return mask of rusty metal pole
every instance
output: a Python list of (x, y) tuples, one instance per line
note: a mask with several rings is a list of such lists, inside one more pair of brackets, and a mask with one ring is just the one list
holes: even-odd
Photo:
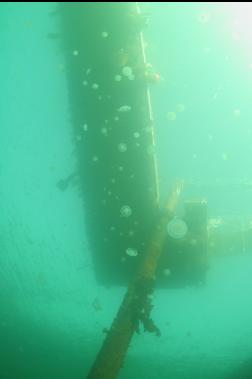
[[(136, 306), (139, 302), (138, 312), (142, 312), (141, 307), (148, 302), (148, 297), (150, 294), (150, 282), (154, 281), (157, 265), (162, 252), (163, 244), (165, 240), (167, 223), (172, 218), (179, 199), (180, 194), (183, 186), (183, 182), (179, 181), (175, 185), (173, 190), (167, 202), (163, 213), (153, 233), (144, 259), (136, 276), (129, 285), (126, 293), (117, 314), (89, 373), (86, 379), (115, 379), (117, 376), (122, 365), (131, 340), (136, 329), (136, 325), (133, 321), (136, 316)], [(141, 287), (141, 297), (139, 290), (139, 284)], [(143, 303), (143, 296), (145, 299)]]

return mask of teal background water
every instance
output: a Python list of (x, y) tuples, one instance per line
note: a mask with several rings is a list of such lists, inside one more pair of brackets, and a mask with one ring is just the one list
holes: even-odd
[[(102, 330), (110, 325), (124, 293), (124, 288), (104, 288), (96, 283), (85, 227), (85, 211), (78, 186), (70, 186), (66, 192), (60, 192), (56, 182), (75, 171), (77, 162), (73, 132), (71, 128), (65, 70), (65, 53), (59, 39), (48, 38), (48, 33), (59, 33), (59, 19), (51, 13), (57, 8), (57, 3), (1, 3), (0, 8), (0, 142), (0, 210), (0, 378), (16, 379), (47, 378), (75, 379), (85, 377), (104, 338)], [(252, 119), (252, 51), (248, 23), (248, 8), (243, 12), (225, 4), (195, 3), (144, 4), (150, 13), (150, 27), (144, 34), (149, 46), (147, 51), (148, 57), (164, 79), (151, 89), (157, 139), (157, 151), (161, 183), (161, 197), (165, 197), (167, 188), (174, 177), (184, 177), (191, 185), (187, 186), (185, 196), (207, 196), (210, 215), (251, 215), (251, 191), (232, 184), (251, 179)], [(155, 293), (153, 317), (163, 333), (160, 338), (147, 334), (134, 336), (124, 367), (119, 375), (120, 379), (144, 377), (184, 379), (195, 378), (226, 378), (244, 362), (252, 358), (252, 310), (251, 289), (252, 255), (238, 254), (212, 259), (205, 286), (199, 289), (159, 290)], [(176, 120), (169, 120), (168, 112), (176, 112)], [(178, 104), (184, 106), (182, 113), (177, 110)], [(210, 184), (202, 188), (194, 183)]]

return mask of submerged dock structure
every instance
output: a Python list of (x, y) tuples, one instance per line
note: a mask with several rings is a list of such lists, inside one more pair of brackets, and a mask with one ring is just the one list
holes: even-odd
[[(178, 287), (187, 284), (200, 284), (204, 279), (206, 264), (206, 203), (200, 200), (186, 202), (185, 207), (185, 222), (174, 219), (175, 211), (183, 185), (181, 181), (176, 182), (170, 194), (167, 204), (161, 207), (159, 200), (159, 184), (155, 147), (155, 136), (150, 97), (150, 85), (159, 81), (159, 77), (146, 58), (143, 31), (148, 22), (148, 16), (141, 12), (138, 3), (88, 3), (60, 3), (59, 8), (62, 32), (62, 41), (65, 54), (70, 110), (73, 127), (73, 137), (76, 145), (78, 160), (78, 171), (85, 208), (86, 228), (93, 257), (97, 280), (103, 285), (129, 285), (122, 303), (87, 379), (116, 379), (134, 332), (139, 332), (140, 327), (149, 332), (160, 333), (158, 328), (150, 317), (152, 308), (151, 297), (155, 282), (165, 287), (172, 286)], [(170, 234), (166, 232), (168, 223)], [(191, 239), (198, 243), (190, 244)]]
[[(126, 283), (136, 266), (147, 244), (147, 239), (157, 215), (158, 197), (158, 187), (153, 122), (149, 97), (147, 63), (145, 58), (142, 34), (142, 29), (147, 21), (146, 16), (141, 14), (136, 3), (108, 3), (101, 3), (64, 3), (60, 3), (60, 11), (64, 49), (66, 53), (66, 65), (73, 132), (78, 155), (79, 173), (86, 212), (86, 226), (93, 255), (98, 279), (101, 283), (111, 284), (116, 283)], [(135, 260), (125, 259), (127, 248), (129, 254), (138, 253)]]

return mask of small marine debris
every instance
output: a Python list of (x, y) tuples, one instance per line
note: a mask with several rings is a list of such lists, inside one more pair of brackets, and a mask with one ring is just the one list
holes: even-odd
[(65, 65), (61, 63), (58, 65), (59, 72), (60, 71), (64, 71), (65, 69)]
[(132, 211), (131, 207), (127, 205), (123, 205), (120, 210), (120, 213), (122, 217), (130, 217), (132, 215)]
[(93, 89), (96, 90), (100, 87), (99, 86), (97, 83), (93, 83), (92, 86)]
[(226, 153), (222, 153), (222, 159), (226, 161), (228, 158), (228, 154)]
[(82, 125), (83, 132), (84, 130), (86, 132), (88, 129), (88, 125), (86, 123)]
[(150, 145), (147, 149), (147, 153), (151, 155), (154, 155), (155, 153), (155, 146), (154, 145)]
[(124, 106), (119, 107), (117, 111), (122, 113), (125, 112), (129, 112), (131, 110), (131, 106), (127, 105), (122, 105)]
[(204, 54), (208, 55), (211, 51), (211, 48), (207, 47), (204, 47), (203, 50)]
[(140, 137), (140, 133), (138, 132), (134, 132), (133, 135), (134, 138), (139, 138)]
[(169, 277), (171, 274), (171, 270), (167, 268), (163, 270), (163, 274), (165, 277)]
[(92, 159), (93, 162), (96, 162), (100, 159), (96, 156), (93, 156)]
[(61, 36), (61, 34), (56, 32), (52, 32), (47, 34), (47, 38), (53, 40), (59, 39)]
[(85, 86), (89, 85), (88, 84), (88, 81), (86, 80), (85, 80), (81, 83)]
[(239, 117), (241, 113), (240, 109), (236, 109), (233, 111), (233, 115), (236, 117)]
[(136, 249), (132, 248), (127, 248), (126, 250), (126, 254), (131, 257), (136, 257), (138, 255), (138, 251)]
[(151, 312), (153, 308), (150, 295), (152, 295), (153, 290), (152, 289), (152, 280), (151, 283), (142, 283), (136, 284), (137, 295), (133, 298), (132, 303), (132, 323), (135, 331), (139, 334), (140, 332), (140, 328), (142, 325), (144, 332), (154, 333), (158, 336), (162, 335), (159, 329), (150, 317)]
[(29, 20), (27, 20), (24, 24), (24, 25), (26, 28), (30, 28), (33, 27), (33, 22)]
[(119, 151), (122, 152), (126, 152), (127, 150), (127, 145), (124, 143), (119, 143), (118, 148)]
[(198, 157), (196, 153), (194, 153), (192, 157), (194, 158), (192, 159), (197, 159), (197, 157)]
[(64, 179), (62, 179), (57, 182), (57, 186), (59, 190), (64, 191), (68, 188), (71, 183), (72, 185), (74, 181), (78, 175), (77, 172), (74, 172), (69, 175), (69, 176)]
[(101, 127), (101, 133), (105, 136), (107, 136), (108, 132), (107, 128), (103, 127), (102, 129)]
[(149, 25), (149, 14), (141, 12), (131, 12), (133, 13), (129, 14), (129, 22), (131, 26), (131, 27), (135, 32), (139, 32), (141, 31)]
[(174, 112), (168, 112), (166, 115), (167, 120), (170, 121), (175, 121), (177, 116), (176, 117), (176, 113)]
[(41, 288), (45, 287), (46, 283), (46, 279), (44, 273), (40, 272), (39, 272), (36, 279), (37, 284), (40, 289), (43, 289)]
[(151, 133), (153, 129), (153, 128), (149, 126), (145, 128), (144, 129), (146, 133)]
[(239, 41), (240, 39), (240, 34), (238, 32), (234, 32), (233, 34), (232, 32), (232, 39), (235, 41)]
[(212, 136), (214, 135), (208, 134), (208, 137), (209, 141), (212, 141), (214, 137)]
[(87, 76), (90, 75), (91, 71), (92, 71), (91, 68), (89, 68), (86, 70), (86, 74)]
[(109, 33), (105, 31), (104, 30), (101, 34), (102, 38), (107, 38), (109, 35)]
[(58, 15), (59, 14), (59, 10), (52, 10), (54, 11), (49, 11), (48, 14), (50, 17), (53, 17)]
[(197, 16), (197, 18), (199, 23), (204, 24), (208, 23), (210, 21), (211, 15), (209, 12), (203, 12), (201, 13)]
[(184, 220), (177, 218), (173, 218), (167, 225), (167, 231), (169, 236), (174, 239), (180, 239), (184, 238), (187, 233), (188, 229), (187, 225)]
[(185, 105), (183, 104), (178, 104), (176, 108), (177, 111), (180, 112), (184, 112), (185, 110)]
[(78, 56), (79, 55), (79, 51), (77, 50), (73, 50), (72, 54), (74, 55), (72, 56)]
[(93, 309), (97, 312), (102, 310), (102, 307), (100, 301), (98, 297), (97, 297), (93, 300), (92, 305)]
[(154, 69), (151, 63), (146, 63), (144, 67), (144, 77), (146, 81), (152, 84), (156, 84), (156, 83), (160, 82), (161, 78), (160, 74)]

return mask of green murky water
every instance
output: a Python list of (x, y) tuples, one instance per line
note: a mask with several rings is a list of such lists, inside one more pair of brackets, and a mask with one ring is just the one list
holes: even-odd
[[(58, 3), (22, 3), (18, 4), (4, 3), (0, 4), (0, 81), (1, 85), (0, 106), (0, 227), (0, 379), (80, 379), (86, 376), (104, 337), (102, 330), (110, 325), (124, 293), (125, 287), (103, 286), (97, 283), (88, 234), (85, 230), (89, 217), (75, 173), (79, 166), (76, 144), (82, 137), (78, 134), (73, 137), (66, 59), (68, 53), (62, 44), (60, 16), (55, 13)], [(159, 170), (161, 201), (167, 196), (167, 189), (176, 177), (184, 178), (187, 184), (184, 197), (203, 197), (208, 199), (208, 213), (210, 218), (231, 217), (241, 226), (250, 219), (252, 212), (251, 192), (252, 164), (252, 60), (251, 29), (252, 3), (215, 3), (143, 3), (141, 8), (149, 14), (150, 22), (144, 34), (148, 59), (160, 76), (159, 83), (150, 87), (157, 144), (156, 149)], [(252, 284), (252, 254), (248, 249), (243, 255), (241, 251), (211, 257), (205, 285), (199, 288), (159, 289), (155, 292), (153, 316), (162, 333), (160, 337), (145, 333), (135, 335), (119, 378), (202, 379), (252, 378), (252, 330), (251, 326), (252, 304), (250, 289)], [(118, 150), (128, 155), (127, 146), (121, 141)], [(138, 254), (129, 245), (131, 260)], [(122, 204), (130, 215), (131, 204)], [(83, 131), (88, 133), (88, 126), (84, 123)], [(107, 130), (104, 125), (101, 132), (106, 136)], [(72, 54), (77, 57), (79, 50), (72, 50)], [(93, 155), (93, 162), (98, 162), (98, 156)], [(76, 5), (68, 3), (69, 9)]]

